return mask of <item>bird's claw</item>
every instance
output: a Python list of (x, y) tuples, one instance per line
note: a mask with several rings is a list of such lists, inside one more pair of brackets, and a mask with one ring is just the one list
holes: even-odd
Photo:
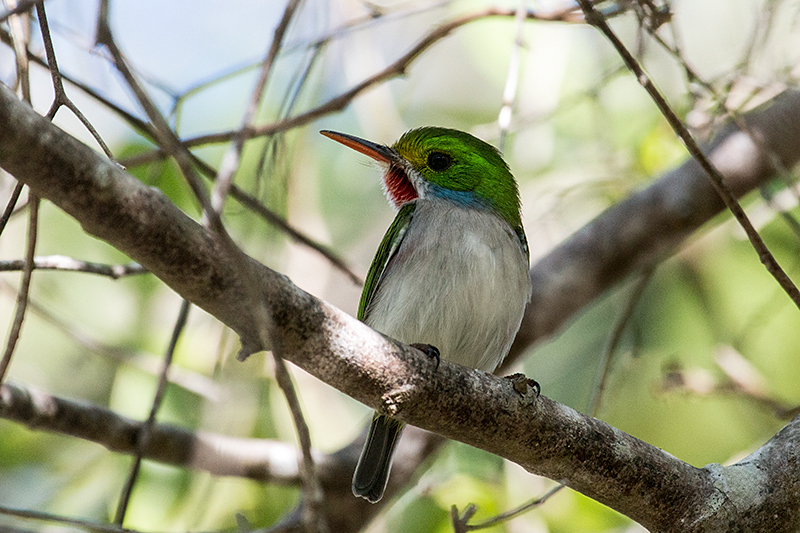
[(440, 351), (434, 346), (429, 344), (421, 343), (414, 343), (409, 345), (410, 346), (423, 352), (430, 358), (435, 359), (435, 369), (438, 369), (441, 359), (440, 355)]
[(515, 373), (504, 378), (510, 380), (514, 389), (520, 396), (524, 397), (528, 394), (528, 389), (531, 388), (534, 390), (535, 398), (538, 398), (541, 392), (541, 388), (538, 382), (532, 379), (528, 378), (522, 373)]

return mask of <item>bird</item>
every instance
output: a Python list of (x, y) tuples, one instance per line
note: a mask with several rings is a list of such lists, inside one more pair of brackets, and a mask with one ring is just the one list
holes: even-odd
[[(322, 129), (321, 134), (374, 159), (384, 167), (382, 179), (385, 194), (397, 213), (381, 242), (367, 274), (358, 307), (357, 318), (375, 330), (404, 343), (424, 348), (431, 356), (489, 372), (493, 371), (507, 354), (519, 328), (531, 292), (528, 245), (522, 223), (518, 184), (498, 149), (466, 132), (428, 125), (405, 132), (391, 147), (343, 133)], [(353, 494), (375, 504), (382, 498), (388, 481), (394, 453), (404, 425), (400, 420), (376, 412), (372, 419), (364, 447), (354, 473), (352, 485)]]

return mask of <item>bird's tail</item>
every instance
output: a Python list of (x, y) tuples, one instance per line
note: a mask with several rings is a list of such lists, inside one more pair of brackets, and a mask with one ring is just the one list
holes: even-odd
[(354, 495), (367, 499), (370, 503), (377, 503), (382, 497), (387, 483), (395, 449), (404, 425), (403, 423), (387, 416), (376, 414), (371, 423), (365, 444), (360, 457), (353, 477), (352, 488)]

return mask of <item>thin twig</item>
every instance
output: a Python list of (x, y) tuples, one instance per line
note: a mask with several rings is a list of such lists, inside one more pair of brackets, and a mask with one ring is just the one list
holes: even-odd
[[(728, 106), (727, 101), (729, 94), (725, 95), (721, 94), (712, 83), (706, 80), (691, 67), (683, 56), (678, 41), (678, 34), (673, 25), (671, 25), (674, 45), (668, 43), (654, 30), (655, 24), (648, 24), (646, 27), (651, 37), (676, 60), (684, 71), (688, 82), (701, 86), (708, 94), (712, 100), (714, 107), (720, 110), (719, 115), (728, 117), (759, 146), (763, 153), (768, 155), (777, 172), (782, 176), (791, 176), (791, 171), (783, 163), (773, 150), (768, 147), (761, 136), (752, 129), (739, 110), (748, 102), (743, 102), (735, 109)], [(693, 94), (691, 86), (686, 89), (689, 94)]]
[(109, 23), (109, 9), (108, 0), (101, 0), (98, 16), (96, 42), (105, 46), (110, 53), (116, 67), (123, 77), (148, 117), (152, 126), (152, 133), (160, 147), (175, 159), (183, 175), (212, 225), (218, 231), (221, 227), (221, 222), (211, 207), (208, 193), (204, 187), (199, 176), (195, 170), (188, 150), (179, 140), (128, 64), (125, 58), (115, 41)]
[(477, 506), (470, 504), (460, 516), (457, 508), (454, 504), (451, 508), (451, 518), (455, 533), (464, 533), (489, 528), (514, 518), (544, 503), (552, 496), (565, 487), (561, 482), (543, 495), (533, 499), (516, 508), (476, 524), (467, 524), (477, 510)]
[(18, 292), (15, 315), (11, 327), (3, 356), (0, 360), (0, 384), (2, 384), (17, 345), (26, 313), (30, 288), (38, 230), (39, 198), (34, 193), (30, 192), (29, 197), (30, 208), (25, 266), (22, 273), (22, 278)]
[(432, 0), (428, 2), (401, 3), (378, 5), (374, 3), (368, 4), (370, 12), (345, 21), (339, 26), (328, 31), (324, 34), (309, 41), (298, 43), (291, 43), (286, 46), (285, 51), (291, 53), (302, 48), (319, 48), (332, 40), (340, 38), (357, 31), (365, 31), (370, 25), (410, 18), (439, 8), (446, 8), (453, 0)]
[(115, 525), (67, 517), (44, 512), (19, 509), (4, 506), (0, 506), (0, 515), (6, 515), (21, 518), (52, 522), (74, 526), (91, 532), (100, 533), (138, 533), (135, 530), (119, 527)]
[[(254, 288), (257, 287), (248, 265), (225, 228), (219, 213), (212, 208), (210, 198), (194, 165), (196, 158), (178, 138), (129, 66), (125, 58), (114, 39), (109, 22), (109, 0), (101, 0), (97, 20), (97, 43), (105, 46), (111, 54), (117, 68), (128, 84), (147, 115), (153, 127), (153, 133), (158, 144), (175, 159), (183, 175), (201, 206), (203, 214), (203, 225), (215, 234), (221, 247), (228, 250), (236, 262), (243, 284)], [(241, 303), (251, 310), (252, 320), (261, 325), (257, 332), (259, 340), (243, 338), (239, 357), (245, 357), (255, 349), (270, 345), (268, 337), (268, 314), (264, 308), (265, 304), (257, 295), (257, 290), (245, 292), (249, 301)]]
[(618, 316), (607, 345), (604, 351), (598, 379), (594, 392), (588, 406), (588, 412), (593, 416), (597, 416), (610, 372), (611, 364), (625, 330), (632, 316), (634, 310), (651, 279), (654, 272), (654, 266), (644, 270), (640, 275), (627, 299), (627, 303)]
[(245, 131), (252, 128), (259, 108), (264, 95), (268, 79), (276, 58), (280, 50), (290, 22), (302, 0), (290, 0), (276, 29), (269, 49), (263, 61), (260, 75), (247, 106), (240, 128), (233, 138), (233, 143), (223, 157), (211, 195), (211, 206), (216, 212), (221, 213), (224, 202), (233, 180), (233, 176), (239, 167), (241, 156), (246, 138)]
[[(109, 22), (109, 0), (101, 0), (98, 16), (96, 41), (108, 49), (118, 70), (123, 76), (150, 120), (157, 143), (173, 157), (202, 208), (203, 218), (203, 225), (216, 235), (218, 244), (229, 252), (231, 257), (235, 258), (242, 283), (255, 289), (257, 285), (245, 260), (223, 224), (220, 214), (212, 207), (210, 197), (194, 164), (196, 158), (179, 139), (128, 65), (126, 60), (114, 39)], [(260, 347), (269, 346), (268, 329), (268, 314), (265, 309), (266, 303), (257, 296), (258, 290), (246, 291), (247, 302), (241, 303), (251, 310), (251, 319), (261, 326), (257, 331), (259, 337), (258, 341), (243, 338), (239, 357), (243, 357)]]
[(0, 16), (0, 23), (4, 22), (15, 15), (19, 15), (28, 11), (38, 0), (22, 0), (14, 6)]
[[(409, 66), (424, 52), (434, 44), (465, 24), (487, 18), (516, 16), (516, 10), (490, 8), (483, 11), (458, 17), (439, 26), (425, 36), (407, 52), (392, 64), (343, 93), (325, 103), (303, 114), (277, 122), (248, 130), (246, 134), (250, 137), (270, 135), (305, 125), (320, 117), (346, 108), (355, 97), (373, 86), (405, 74)], [(227, 132), (197, 137), (186, 141), (187, 146), (223, 142), (229, 141), (236, 132)], [(530, 11), (526, 15), (528, 19), (565, 21), (572, 12), (571, 8), (550, 14), (538, 14)]]
[(718, 398), (724, 395), (731, 395), (740, 397), (769, 412), (771, 416), (781, 420), (791, 420), (800, 414), (800, 405), (788, 403), (768, 393), (750, 390), (735, 380), (722, 368), (725, 377), (721, 379), (715, 378), (707, 369), (695, 368), (684, 368), (677, 363), (673, 363), (664, 370), (660, 383), (656, 386), (656, 391), (660, 393), (675, 393), (680, 392), (698, 397), (709, 398)]
[[(34, 257), (33, 269), (38, 270), (52, 270), (87, 273), (106, 276), (116, 280), (127, 276), (147, 273), (146, 269), (137, 263), (110, 265), (79, 260), (66, 256), (55, 255)], [(26, 264), (24, 260), (0, 260), (0, 272), (23, 270)]]
[(334, 266), (347, 276), (355, 285), (361, 285), (363, 281), (342, 258), (325, 245), (314, 240), (298, 230), (290, 224), (282, 217), (267, 207), (251, 195), (234, 185), (230, 189), (231, 196), (260, 216), (269, 223), (277, 227), (293, 240), (314, 250), (324, 257)]
[[(403, 5), (396, 7), (382, 7), (378, 10), (375, 5), (369, 14), (357, 17), (347, 21), (323, 35), (312, 40), (284, 45), (282, 49), (284, 53), (290, 54), (305, 49), (321, 50), (328, 42), (335, 38), (339, 38), (353, 31), (362, 31), (371, 25), (384, 21), (407, 18), (438, 8), (446, 6), (451, 0), (435, 0), (429, 3), (410, 8)], [(170, 115), (179, 115), (184, 101), (195, 94), (214, 86), (225, 82), (259, 67), (264, 61), (258, 60), (244, 65), (235, 67), (209, 77), (189, 87), (180, 94), (175, 96)]]
[[(28, 230), (25, 259), (20, 285), (18, 290), (14, 317), (9, 332), (3, 355), (0, 361), (0, 384), (1, 386), (9, 367), (20, 336), (27, 309), (32, 275), (34, 268), (34, 260), (38, 231), (39, 197), (30, 190), (28, 195), (29, 213)], [(27, 55), (19, 51), (20, 47), (26, 51), (28, 38), (21, 25), (17, 24), (19, 17), (15, 15), (9, 20), (15, 47), (18, 72), (18, 79), (23, 98), (29, 105), (31, 104), (30, 81), (28, 73), (28, 66)], [(18, 182), (4, 213), (2, 224), (4, 228), (18, 199), (23, 183)]]
[[(356, 96), (367, 89), (372, 85), (403, 74), (412, 61), (424, 50), (438, 40), (445, 37), (457, 27), (482, 18), (497, 16), (514, 16), (517, 10), (490, 9), (458, 19), (435, 30), (418, 45), (417, 49), (413, 49), (397, 62), (384, 71), (372, 77), (370, 82), (364, 83), (321, 106), (299, 116), (277, 122), (273, 128), (262, 128), (254, 133), (248, 129), (247, 138), (281, 132), (310, 122), (321, 116), (343, 109)], [(252, 209), (258, 204), (257, 212), (269, 222), (288, 234), (293, 239), (319, 252), (337, 268), (344, 272), (355, 283), (360, 284), (361, 280), (344, 261), (333, 253), (330, 249), (297, 231), (278, 215), (271, 212), (256, 200), (234, 186), (230, 190), (231, 195)], [(144, 134), (157, 138), (153, 127), (115, 105), (84, 84), (61, 74), (61, 78), (65, 79), (92, 97), (111, 108)], [(527, 12), (527, 19), (574, 22), (580, 21), (571, 7), (552, 13), (541, 13)], [(168, 155), (174, 155), (160, 142), (162, 148), (156, 151), (129, 158), (122, 163), (126, 166), (133, 166), (146, 163)], [(98, 19), (98, 42), (106, 43), (103, 37), (107, 31), (110, 38), (110, 30), (107, 23), (107, 7), (103, 1)], [(200, 137), (183, 143), (187, 147), (205, 144), (209, 142), (224, 142), (232, 139), (234, 131), (221, 137), (207, 141)], [(38, 63), (46, 65), (41, 59), (28, 52), (28, 56)], [(142, 104), (141, 96), (137, 91), (137, 85), (131, 86)], [(112, 57), (116, 63), (117, 59), (112, 52)], [(335, 34), (326, 38), (333, 38)]]
[[(267, 207), (254, 196), (232, 183), (229, 194), (240, 203), (253, 211), (268, 223), (274, 226), (296, 242), (306, 246), (319, 253), (341, 271), (357, 285), (364, 283), (348, 263), (327, 246), (315, 240), (298, 230), (282, 217)], [(212, 166), (191, 154), (194, 163), (202, 174), (212, 180), (216, 177), (217, 172)], [(126, 167), (149, 163), (151, 159), (141, 162), (137, 161), (137, 155), (120, 161), (122, 165)]]
[[(35, 299), (28, 297), (28, 310), (42, 319), (86, 351), (135, 368), (149, 375), (158, 376), (160, 372), (162, 357), (145, 352), (108, 344), (101, 341), (53, 313)], [(173, 365), (170, 369), (168, 377), (171, 383), (192, 393), (211, 401), (219, 401), (223, 394), (221, 385), (205, 375), (182, 367)], [(16, 290), (9, 284), (0, 279), (0, 291), (16, 297)]]
[(27, 210), (29, 204), (29, 200), (26, 196), (26, 199), (21, 203), (16, 206), (13, 210), (10, 216), (11, 220), (12, 219), (17, 216), (22, 214), (23, 212)]
[(314, 47), (304, 66), (299, 65), (295, 72), (289, 85), (292, 89), (287, 91), (279, 107), (281, 119), (287, 117), (294, 111), (295, 107), (299, 102), (299, 98), (306, 83), (310, 79), (313, 69), (316, 64), (323, 56), (323, 45)]
[(63, 84), (62, 78), (59, 70), (46, 16), (44, 5), (44, 0), (41, 0), (36, 3), (36, 8), (47, 58), (48, 67), (50, 71), (54, 89), (55, 96), (50, 108), (46, 116), (52, 120), (58, 110), (62, 106), (67, 107), (79, 120), (87, 129), (100, 146), (109, 159), (114, 160), (113, 154), (102, 138), (92, 124), (66, 94)]
[(167, 376), (179, 338), (185, 327), (191, 305), (188, 300), (183, 300), (177, 321), (173, 329), (173, 333), (164, 357), (156, 391), (148, 418), (142, 426), (138, 435), (135, 458), (123, 489), (117, 509), (114, 522), (120, 526), (124, 523), (125, 516), (133, 489), (139, 473), (144, 454), (149, 445), (155, 423), (157, 413), (162, 403), (168, 383)]
[(597, 11), (589, 0), (578, 0), (588, 23), (598, 28), (610, 41), (626, 65), (637, 78), (638, 82), (644, 87), (672, 128), (681, 140), (689, 152), (705, 171), (717, 193), (744, 230), (757, 253), (762, 263), (796, 305), (800, 309), (800, 291), (778, 263), (749, 219), (741, 206), (727, 185), (723, 176), (705, 155), (690, 132), (675, 113), (636, 60), (612, 30), (601, 13)]
[(302, 514), (303, 523), (308, 533), (316, 532), (323, 533), (329, 530), (323, 509), (324, 505), (324, 495), (313, 458), (311, 444), (310, 433), (304, 418), (300, 404), (286, 364), (279, 356), (273, 355), (276, 372), (276, 381), (283, 392), (289, 406), (297, 433), (302, 455), (299, 461), (304, 499)]
[(746, 67), (750, 67), (757, 50), (762, 50), (766, 49), (765, 42), (775, 35), (769, 31), (775, 20), (780, 2), (767, 2), (757, 11), (760, 15), (756, 20), (756, 22), (747, 44), (744, 49), (744, 54), (738, 65), (738, 69), (746, 72)]
[[(681, 49), (678, 43), (678, 35), (673, 24), (671, 26), (674, 45), (668, 44), (653, 28), (654, 24), (647, 24), (647, 28), (651, 37), (681, 65), (689, 82), (698, 84), (704, 88), (710, 96), (715, 107), (721, 109), (742, 131), (746, 133), (762, 152), (768, 156), (771, 163), (780, 177), (784, 178), (787, 184), (792, 182), (790, 169), (782, 162), (780, 157), (767, 144), (761, 135), (753, 129), (739, 110), (746, 105), (746, 102), (741, 103), (736, 110), (727, 105), (727, 98), (719, 93), (712, 83), (708, 82), (695, 72), (682, 55)], [(775, 210), (796, 235), (800, 237), (800, 224), (792, 214), (774, 203), (773, 196), (766, 187), (760, 187), (762, 196), (770, 207)], [(752, 51), (747, 53), (746, 64), (751, 60)], [(788, 190), (798, 197), (796, 190), (789, 186)], [(772, 24), (773, 19), (770, 15), (768, 24)], [(690, 86), (688, 93), (693, 94)], [(754, 41), (749, 45), (754, 47)]]
[[(151, 136), (149, 124), (130, 113), (99, 93), (95, 90), (84, 83), (60, 71), (60, 76), (62, 80), (67, 82), (119, 115), (125, 122), (145, 136)], [(38, 56), (27, 48), (26, 53), (29, 60), (34, 63), (45, 68), (48, 68), (47, 60)], [(12, 42), (9, 34), (0, 27), (0, 41), (7, 44)]]
[(791, 211), (777, 202), (774, 195), (769, 192), (766, 187), (762, 187), (760, 190), (762, 198), (763, 198), (768, 206), (776, 212), (784, 221), (790, 230), (794, 233), (796, 237), (800, 238), (800, 222)]
[(526, 13), (525, 6), (528, 0), (520, 0), (515, 15), (515, 22), (516, 32), (514, 44), (511, 51), (505, 86), (503, 91), (502, 100), (502, 106), (497, 119), (500, 134), (498, 146), (501, 152), (505, 150), (505, 143), (510, 127), (512, 119), (513, 107), (516, 97), (519, 81), (522, 48), (525, 47), (524, 34), (524, 23), (526, 19)]
[(26, 52), (30, 38), (30, 34), (27, 22), (29, 19), (28, 13), (23, 13), (30, 7), (27, 2), (17, 5), (16, 0), (4, 0), (4, 4), (8, 7), (17, 6), (26, 6), (17, 14), (15, 9), (11, 9), (8, 22), (12, 43), (14, 50), (17, 75), (16, 82), (16, 86), (21, 92), (23, 101), (31, 103), (29, 64)]
[[(404, 75), (412, 63), (424, 52), (434, 44), (462, 26), (483, 19), (497, 17), (511, 17), (516, 15), (516, 9), (490, 8), (473, 13), (461, 16), (446, 22), (435, 28), (392, 64), (359, 83), (350, 89), (330, 99), (326, 102), (304, 113), (262, 126), (247, 129), (244, 133), (248, 139), (256, 137), (272, 135), (306, 125), (323, 116), (340, 111), (347, 107), (357, 96), (376, 85)], [(189, 148), (210, 144), (217, 144), (231, 141), (240, 130), (227, 131), (194, 137), (182, 141), (184, 146)], [(549, 13), (526, 12), (527, 20), (536, 20), (570, 22), (580, 22), (574, 15), (574, 8), (568, 8)], [(162, 150), (157, 150), (150, 153), (137, 156), (137, 163), (141, 164), (163, 158), (169, 155)]]
[[(649, 24), (647, 28), (651, 37), (666, 51), (678, 61), (689, 84), (697, 84), (720, 100), (719, 96), (716, 92), (712, 84), (699, 75), (684, 58), (682, 52), (678, 39), (677, 30), (671, 24), (672, 36), (674, 44), (670, 46), (657, 32), (652, 30)], [(691, 87), (687, 87), (687, 93), (690, 95), (694, 93)]]
[(1, 236), (10, 218), (14, 211), (16, 204), (18, 201), (24, 186), (21, 182), (17, 182), (13, 190), (2, 216), (0, 216), (0, 234)]
[[(236, 245), (226, 232), (221, 219), (224, 202), (231, 188), (234, 175), (239, 166), (246, 136), (244, 132), (252, 127), (262, 100), (273, 64), (280, 50), (290, 22), (302, 0), (290, 0), (285, 8), (283, 16), (275, 31), (272, 42), (263, 63), (260, 75), (247, 106), (240, 130), (234, 137), (233, 144), (224, 156), (211, 193), (210, 204), (210, 212), (205, 208), (203, 224), (210, 229), (217, 232), (222, 239), (222, 245), (231, 249), (233, 257), (239, 258), (239, 269), (244, 284), (253, 288), (248, 294), (254, 319), (259, 324), (258, 333), (261, 346), (270, 346), (267, 303), (256, 297), (258, 284), (251, 274), (250, 270), (235, 249)], [(327, 526), (320, 510), (322, 506), (322, 491), (314, 473), (313, 462), (310, 451), (310, 436), (297, 404), (297, 413), (292, 406), (296, 426), (302, 444), (304, 433), (308, 442), (303, 455), (304, 491), (309, 504), (304, 513), (304, 520), (310, 531), (327, 532)], [(297, 403), (288, 373), (276, 355), (276, 363), (278, 380), (291, 407), (293, 399)], [(251, 348), (245, 348), (247, 343), (243, 342), (240, 358), (249, 354)]]

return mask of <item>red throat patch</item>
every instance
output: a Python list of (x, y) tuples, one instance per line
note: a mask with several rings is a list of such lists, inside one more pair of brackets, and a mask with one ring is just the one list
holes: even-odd
[(410, 201), (416, 199), (418, 195), (412, 184), (403, 169), (396, 165), (391, 165), (388, 170), (384, 173), (383, 181), (386, 192), (394, 206), (397, 208)]

